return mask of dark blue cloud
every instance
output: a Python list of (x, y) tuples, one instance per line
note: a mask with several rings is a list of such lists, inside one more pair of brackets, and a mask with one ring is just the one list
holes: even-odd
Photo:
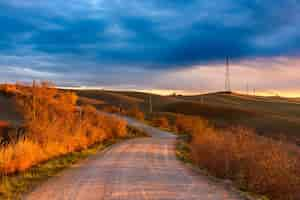
[[(121, 66), (160, 69), (167, 69), (175, 67), (186, 67), (196, 64), (222, 61), (227, 56), (237, 60), (250, 57), (281, 56), (299, 55), (300, 51), (300, 26), (298, 22), (300, 18), (300, 3), (294, 0), (276, 1), (224, 0), (216, 2), (205, 0), (155, 0), (143, 1), (139, 0), (127, 1), (74, 0), (66, 1), (54, 0), (41, 3), (36, 0), (13, 0), (9, 1), (0, 0), (0, 54), (10, 55), (36, 56), (42, 54), (52, 57), (51, 63), (66, 69), (73, 67), (77, 69), (93, 62), (90, 68), (97, 69), (100, 73), (104, 66), (116, 67)], [(33, 67), (39, 67), (44, 64), (40, 62)]]

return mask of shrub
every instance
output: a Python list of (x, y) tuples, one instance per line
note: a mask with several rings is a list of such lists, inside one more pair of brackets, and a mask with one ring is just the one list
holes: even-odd
[(191, 145), (191, 153), (194, 160), (198, 165), (205, 168), (218, 177), (231, 179), (238, 183), (241, 188), (269, 196), (271, 199), (294, 200), (299, 199), (300, 191), (300, 175), (299, 171), (300, 161), (298, 152), (289, 151), (286, 144), (281, 142), (259, 136), (252, 131), (244, 128), (238, 128), (231, 130), (223, 131), (217, 130), (211, 127), (207, 127), (204, 132), (200, 132), (194, 133)]
[(17, 96), (17, 104), (25, 119), (25, 125), (26, 129), (25, 134), (25, 140), (17, 141), (4, 147), (0, 147), (0, 174), (8, 174), (25, 170), (39, 163), (60, 155), (84, 149), (91, 145), (116, 137), (124, 137), (127, 133), (127, 126), (126, 122), (116, 117), (107, 115), (101, 114), (92, 106), (84, 106), (79, 110), (76, 106), (77, 97), (74, 93), (59, 91), (47, 83), (35, 84), (32, 87), (20, 86), (22, 94)]
[(144, 114), (141, 110), (140, 112), (139, 108), (136, 106), (132, 108), (127, 111), (127, 115), (134, 118), (138, 120), (142, 120), (140, 121), (144, 120)]
[(154, 118), (152, 121), (153, 125), (157, 127), (164, 128), (170, 128), (169, 122), (167, 118), (165, 117), (156, 117), (158, 118)]
[(110, 105), (105, 105), (105, 107), (104, 105), (102, 109), (104, 112), (111, 113), (117, 113), (118, 114), (122, 112), (122, 109), (116, 106)]
[(11, 84), (4, 84), (0, 85), (0, 91), (4, 94), (9, 96), (17, 93), (18, 92), (17, 87), (17, 85)]
[(201, 132), (204, 127), (205, 129), (208, 125), (208, 123), (207, 121), (197, 117), (193, 117), (182, 115), (177, 115), (176, 117), (175, 124), (175, 128), (178, 133), (190, 134), (194, 134), (196, 132)]

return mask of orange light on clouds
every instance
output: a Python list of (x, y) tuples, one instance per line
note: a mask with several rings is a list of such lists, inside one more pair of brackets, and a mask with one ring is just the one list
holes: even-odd
[[(230, 74), (232, 90), (239, 92), (246, 93), (248, 84), (248, 92), (252, 94), (254, 90), (256, 95), (272, 96), (277, 95), (291, 97), (300, 97), (300, 58), (292, 58), (278, 57), (269, 59), (265, 58), (244, 60), (231, 63), (230, 68)], [(181, 91), (184, 94), (191, 94), (211, 92), (221, 91), (224, 90), (225, 78), (225, 69), (224, 64), (210, 64), (208, 65), (204, 65), (194, 66), (190, 68), (170, 71), (163, 73), (155, 79), (159, 88), (164, 85), (167, 90)]]
[[(230, 67), (231, 89), (236, 92), (247, 93), (247, 87), (248, 89), (248, 94), (254, 94), (264, 96), (275, 96), (296, 97), (300, 97), (300, 58), (293, 57), (289, 58), (285, 57), (277, 57), (275, 58), (253, 58), (245, 60), (231, 62)], [(138, 85), (115, 85), (107, 86), (85, 87), (81, 87), (78, 89), (97, 89), (116, 90), (137, 91), (165, 95), (175, 94), (192, 95), (213, 92), (224, 91), (225, 87), (225, 62), (221, 63), (202, 65), (196, 65), (191, 67), (157, 72), (146, 71), (138, 75), (146, 77), (145, 82)]]

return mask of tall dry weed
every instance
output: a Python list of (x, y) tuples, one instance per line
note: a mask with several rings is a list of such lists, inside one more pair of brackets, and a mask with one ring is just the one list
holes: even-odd
[(231, 130), (223, 131), (217, 130), (211, 127), (207, 127), (204, 132), (194, 133), (191, 145), (191, 149), (192, 157), (198, 165), (208, 170), (218, 177), (231, 179), (235, 182), (242, 188), (254, 192), (267, 195), (272, 199), (289, 200), (294, 200), (299, 199), (300, 191), (300, 176), (299, 169), (300, 161), (298, 152), (289, 151), (286, 144), (281, 142), (259, 136), (252, 131), (244, 128), (236, 128)]
[(76, 106), (77, 96), (73, 93), (58, 90), (48, 83), (44, 83), (38, 84), (34, 83), (31, 87), (27, 86), (17, 86), (20, 91), (16, 97), (18, 107), (20, 111), (24, 115), (26, 131), (24, 140), (17, 141), (6, 146), (0, 147), (0, 174), (8, 174), (25, 170), (36, 164), (67, 153), (84, 149), (96, 143), (116, 137), (124, 137), (127, 133), (127, 126), (126, 122), (116, 117), (100, 114), (96, 109), (91, 106), (86, 106), (79, 108)]

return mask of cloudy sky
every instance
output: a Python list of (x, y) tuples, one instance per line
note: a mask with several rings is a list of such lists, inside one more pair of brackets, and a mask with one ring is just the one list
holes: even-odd
[(246, 84), (251, 92), (254, 87), (257, 92), (270, 95), (277, 94), (291, 96), (300, 96), (300, 2), (296, 0), (221, 0), (217, 1), (205, 0), (46, 0), (0, 0), (0, 82), (17, 81), (29, 81), (33, 79), (55, 81), (58, 85), (77, 86), (95, 86), (119, 89), (139, 89), (166, 92), (176, 91), (190, 93), (224, 90), (224, 64), (226, 56), (230, 56), (231, 64), (231, 81), (233, 90), (246, 91)]

